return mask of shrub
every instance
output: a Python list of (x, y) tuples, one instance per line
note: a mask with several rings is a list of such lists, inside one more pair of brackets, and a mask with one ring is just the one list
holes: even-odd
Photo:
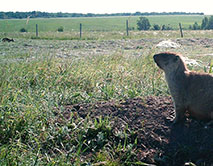
[(213, 29), (213, 16), (211, 16), (208, 20), (207, 30), (208, 29)]
[(20, 32), (26, 32), (28, 31), (24, 28), (22, 28), (21, 27)]
[(59, 32), (63, 32), (64, 30), (65, 29), (61, 26), (56, 30)]
[(191, 29), (196, 30), (203, 29), (204, 30), (208, 30), (213, 29), (213, 16), (209, 17), (208, 19), (208, 17), (204, 17), (202, 21), (201, 25), (197, 25), (199, 24), (196, 22), (191, 26), (190, 27)]
[(206, 17), (202, 20), (201, 29), (207, 29), (208, 27), (208, 23), (209, 21), (207, 17)]
[(135, 30), (135, 27), (130, 27), (127, 29), (131, 30)]
[(162, 25), (161, 31), (162, 30), (173, 30), (173, 28), (169, 25)]
[(192, 28), (194, 29), (192, 30), (200, 30), (201, 29), (197, 22), (195, 22)]
[(153, 27), (154, 30), (160, 30), (160, 26), (156, 24), (154, 24)]
[(151, 26), (149, 20), (145, 17), (140, 17), (138, 21), (137, 22), (138, 30), (149, 30)]

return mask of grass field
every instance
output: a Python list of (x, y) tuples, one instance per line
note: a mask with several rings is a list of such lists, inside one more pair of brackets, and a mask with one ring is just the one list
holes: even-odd
[[(126, 25), (126, 20), (129, 20), (129, 27), (133, 27), (137, 30), (137, 26), (136, 24), (139, 17), (95, 17), (93, 18), (67, 18), (45, 19), (30, 19), (28, 24), (26, 24), (26, 19), (18, 20), (19, 19), (15, 20), (14, 19), (10, 20), (0, 20), (0, 32), (8, 33), (15, 32), (19, 32), (21, 28), (25, 28), (30, 32), (35, 32), (35, 25), (38, 24), (39, 26), (39, 31), (42, 32), (56, 32), (59, 27), (62, 26), (64, 27), (64, 31), (68, 32), (79, 31), (79, 24), (82, 23), (83, 27), (83, 31), (125, 31)], [(193, 25), (195, 21), (196, 22), (200, 24), (204, 16), (147, 16), (152, 26), (153, 24), (164, 25), (168, 25), (168, 24), (175, 29), (178, 29), (179, 23), (182, 23), (183, 28), (188, 29), (189, 25)]]
[[(191, 39), (175, 39), (174, 33), (179, 33), (176, 31), (171, 31), (167, 32), (163, 35), (154, 35), (152, 31), (147, 32), (147, 38), (142, 40), (135, 37), (124, 39), (112, 40), (112, 32), (108, 32), (104, 40), (33, 40), (26, 37), (15, 36), (18, 30), (26, 25), (29, 32), (33, 32), (35, 24), (38, 23), (41, 30), (45, 36), (50, 31), (54, 32), (61, 25), (65, 27), (65, 31), (78, 31), (78, 26), (80, 22), (85, 24), (85, 30), (103, 30), (110, 31), (113, 24), (118, 24), (113, 27), (113, 30), (121, 31), (125, 29), (125, 22), (126, 18), (110, 18), (110, 23), (108, 22), (109, 18), (83, 18), (79, 19), (32, 19), (27, 26), (25, 20), (0, 20), (0, 25), (1, 36), (5, 35), (4, 33), (10, 34), (15, 37), (15, 42), (8, 43), (0, 42), (0, 166), (13, 165), (30, 165), (34, 166), (43, 165), (83, 165), (107, 165), (111, 166), (124, 165), (147, 165), (133, 157), (132, 151), (137, 143), (137, 138), (132, 144), (127, 136), (127, 132), (131, 133), (127, 125), (125, 130), (118, 131), (117, 141), (111, 141), (110, 147), (101, 144), (101, 140), (105, 138), (103, 134), (107, 134), (112, 132), (110, 117), (105, 117), (98, 119), (93, 119), (88, 116), (84, 119), (73, 114), (71, 120), (66, 120), (63, 115), (64, 106), (69, 104), (84, 103), (94, 103), (102, 101), (117, 101), (137, 97), (169, 95), (169, 91), (162, 74), (155, 65), (152, 58), (153, 54), (162, 51), (171, 51), (180, 52), (190, 58), (196, 59), (202, 61), (202, 66), (198, 67), (191, 66), (190, 69), (203, 70), (208, 71), (208, 64), (211, 63), (212, 55), (212, 44), (205, 39), (197, 40), (193, 40), (197, 34), (206, 33), (203, 31), (192, 31), (188, 32)], [(181, 48), (157, 48), (156, 44), (165, 39), (171, 38), (178, 42), (182, 43)], [(182, 21), (183, 25), (187, 26), (195, 21), (200, 22), (202, 18), (201, 16), (186, 16)], [(93, 149), (96, 142), (92, 139), (90, 144), (88, 133), (98, 131), (97, 138), (100, 144), (100, 148), (97, 152)], [(166, 19), (161, 17), (158, 21), (157, 17), (150, 17), (151, 23), (168, 23)], [(178, 17), (169, 16), (174, 26), (180, 21)], [(58, 37), (56, 39), (64, 38), (65, 33), (57, 33)], [(131, 21), (131, 25), (136, 22), (137, 18), (132, 16)], [(213, 36), (212, 31), (208, 31), (208, 36)], [(89, 148), (92, 153), (87, 153)], [(96, 35), (93, 39), (98, 39)], [(197, 53), (202, 53), (199, 57)], [(152, 34), (151, 40), (149, 33)]]
[[(79, 118), (75, 120), (67, 121), (65, 125), (58, 122), (59, 117), (54, 115), (54, 109), (59, 108), (61, 113), (64, 104), (69, 104), (85, 102), (92, 102), (106, 100), (127, 98), (137, 96), (141, 94), (146, 95), (154, 93), (155, 89), (153, 89), (154, 74), (155, 70), (153, 67), (151, 56), (128, 58), (120, 53), (112, 55), (100, 56), (80, 56), (66, 59), (57, 57), (56, 51), (61, 47), (67, 48), (64, 46), (69, 43), (58, 42), (26, 41), (27, 40), (18, 42), (13, 45), (6, 43), (1, 43), (1, 51), (6, 54), (1, 53), (0, 78), (0, 118), (0, 165), (82, 165), (87, 163), (83, 160), (86, 149), (82, 148), (84, 133), (86, 134), (88, 129), (94, 127), (98, 129), (102, 126), (104, 126), (103, 130), (110, 130), (110, 123), (106, 119), (98, 123), (88, 117), (88, 120), (82, 123), (82, 119)], [(101, 161), (107, 162), (107, 165), (121, 165), (120, 161), (114, 160), (108, 156), (106, 158), (107, 151), (103, 149), (96, 157), (94, 163)], [(123, 145), (115, 144), (115, 150), (121, 153), (123, 150)], [(36, 46), (37, 48), (23, 49), (23, 43)], [(54, 43), (55, 55), (51, 53), (50, 46)], [(162, 84), (162, 91), (168, 92)], [(66, 140), (67, 132), (72, 133)], [(163, 81), (161, 79), (156, 83), (158, 84)], [(61, 147), (66, 146), (66, 150)], [(79, 126), (76, 129), (75, 125)]]
[[(25, 38), (32, 39), (36, 38), (35, 30), (36, 24), (38, 24), (39, 34), (39, 39), (60, 40), (74, 40), (79, 39), (79, 32), (80, 22), (83, 26), (82, 31), (82, 39), (84, 40), (123, 39), (128, 38), (133, 39), (146, 38), (176, 38), (180, 37), (179, 24), (181, 21), (183, 29), (188, 29), (189, 25), (193, 25), (197, 21), (199, 25), (204, 17), (205, 16), (147, 16), (150, 21), (151, 25), (157, 24), (162, 26), (163, 25), (169, 25), (174, 29), (173, 33), (169, 33), (162, 31), (138, 31), (136, 23), (139, 17), (108, 17), (86, 18), (67, 18), (45, 19), (30, 19), (28, 24), (26, 24), (27, 20), (26, 19), (22, 19), (0, 20), (0, 38), (6, 37), (17, 38)], [(188, 30), (184, 31), (185, 38), (198, 37), (212, 37), (211, 32), (207, 31), (203, 32), (198, 31), (194, 33)], [(126, 22), (127, 18), (129, 21), (129, 27), (132, 29), (134, 26), (134, 30), (130, 30), (127, 38), (126, 33)], [(64, 28), (64, 32), (57, 32), (57, 29), (62, 26)], [(25, 33), (21, 33), (19, 29), (24, 28), (29, 32)]]

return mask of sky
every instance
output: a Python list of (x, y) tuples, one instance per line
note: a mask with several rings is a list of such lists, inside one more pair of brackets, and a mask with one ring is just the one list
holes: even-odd
[(153, 0), (5, 0), (0, 4), (0, 11), (15, 11), (13, 12), (20, 11), (26, 12), (29, 11), (56, 12), (80, 13), (97, 13), (101, 14), (106, 13), (121, 13), (128, 12), (132, 13), (139, 12), (202, 12), (208, 15), (213, 14), (213, 1), (211, 0)]

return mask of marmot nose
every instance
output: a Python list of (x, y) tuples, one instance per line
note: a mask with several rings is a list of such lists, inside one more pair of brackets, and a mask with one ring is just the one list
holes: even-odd
[(159, 57), (157, 54), (153, 56), (154, 61), (157, 65), (158, 67), (162, 69), (162, 68), (159, 63), (158, 61)]
[(153, 58), (155, 62), (157, 61), (157, 57), (159, 56), (155, 55), (154, 54)]

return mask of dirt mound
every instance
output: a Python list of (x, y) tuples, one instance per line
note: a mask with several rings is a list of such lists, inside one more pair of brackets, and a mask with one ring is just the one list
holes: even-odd
[(159, 165), (184, 165), (185, 162), (192, 162), (198, 165), (213, 165), (213, 124), (201, 122), (188, 118), (184, 124), (173, 125), (172, 120), (174, 117), (174, 108), (170, 97), (147, 97), (146, 99), (136, 98), (118, 102), (113, 101), (109, 102), (102, 102), (94, 104), (85, 104), (65, 106), (66, 112), (70, 112), (71, 111), (83, 118), (84, 118), (89, 114), (93, 118), (109, 116), (112, 122), (114, 130), (118, 130), (128, 125), (128, 128), (136, 133), (138, 139), (137, 146), (137, 158), (142, 161)]

